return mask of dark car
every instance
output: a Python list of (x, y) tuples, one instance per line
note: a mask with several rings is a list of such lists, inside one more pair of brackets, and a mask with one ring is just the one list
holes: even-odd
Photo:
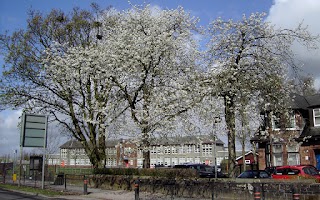
[[(213, 178), (215, 177), (215, 173), (214, 168), (208, 165), (202, 164), (179, 164), (181, 165), (176, 165), (172, 168), (189, 168), (197, 170), (199, 177), (204, 178)], [(217, 171), (217, 178), (226, 178), (228, 177), (219, 171)]]
[(237, 178), (271, 178), (271, 175), (267, 172), (264, 170), (248, 170), (246, 171), (241, 173)]
[(266, 166), (265, 171), (271, 175), (275, 173), (276, 167), (272, 166), (274, 167), (267, 167)]

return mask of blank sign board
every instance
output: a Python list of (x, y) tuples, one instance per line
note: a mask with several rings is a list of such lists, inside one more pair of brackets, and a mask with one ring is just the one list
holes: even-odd
[(46, 147), (46, 142), (47, 120), (47, 116), (43, 115), (28, 114), (24, 113), (22, 117), (22, 124), (21, 141), (21, 145), (24, 147)]

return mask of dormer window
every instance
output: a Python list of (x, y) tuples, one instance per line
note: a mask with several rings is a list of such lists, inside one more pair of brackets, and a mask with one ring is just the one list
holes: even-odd
[(313, 109), (314, 124), (314, 126), (320, 126), (320, 108), (316, 108), (318, 109)]
[(276, 113), (274, 116), (273, 114), (272, 123), (273, 130), (278, 130), (282, 128), (284, 128), (288, 130), (291, 130), (296, 128), (295, 113), (294, 111), (291, 111), (287, 113), (284, 115), (279, 114), (281, 113)]

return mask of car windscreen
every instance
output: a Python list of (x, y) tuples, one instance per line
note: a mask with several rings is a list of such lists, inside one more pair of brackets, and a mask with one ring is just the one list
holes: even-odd
[(255, 176), (253, 172), (251, 171), (246, 171), (242, 173), (237, 177), (240, 178), (254, 178)]
[(303, 170), (305, 173), (306, 174), (311, 175), (312, 176), (317, 175), (320, 173), (313, 168), (311, 167), (304, 167)]

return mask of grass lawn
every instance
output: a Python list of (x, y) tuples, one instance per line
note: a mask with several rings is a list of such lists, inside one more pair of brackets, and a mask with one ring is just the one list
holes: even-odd
[(31, 187), (25, 186), (20, 186), (20, 187), (16, 185), (8, 184), (0, 184), (0, 188), (6, 189), (8, 190), (21, 191), (30, 193), (39, 194), (52, 197), (53, 196), (63, 195), (67, 195), (67, 194), (61, 191), (58, 191), (50, 189), (44, 189)]

